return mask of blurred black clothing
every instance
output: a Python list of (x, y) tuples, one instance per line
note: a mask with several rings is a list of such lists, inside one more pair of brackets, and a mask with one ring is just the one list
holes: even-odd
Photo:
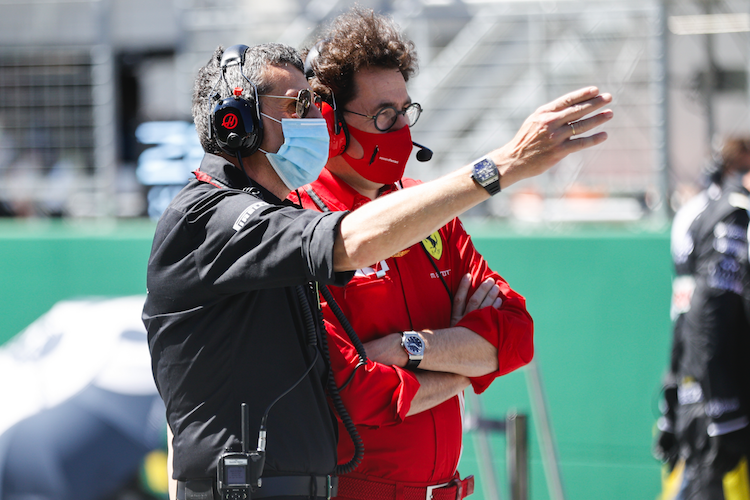
[(690, 233), (694, 246), (686, 261), (687, 271), (695, 280), (695, 288), (681, 326), (681, 352), (676, 360), (677, 398), (678, 402), (675, 432), (681, 455), (685, 460), (686, 498), (720, 499), (724, 497), (721, 487), (723, 475), (736, 467), (741, 457), (748, 455), (748, 409), (750, 402), (750, 279), (748, 260), (748, 225), (750, 221), (748, 191), (741, 185), (741, 177), (726, 178), (720, 199), (709, 201), (705, 209), (690, 226)]

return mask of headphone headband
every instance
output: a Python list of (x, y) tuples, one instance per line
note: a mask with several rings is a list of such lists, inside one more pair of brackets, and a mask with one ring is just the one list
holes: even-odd
[(305, 59), (304, 64), (304, 73), (307, 80), (312, 79), (315, 75), (314, 64), (320, 54), (320, 50), (325, 40), (320, 40), (310, 49)]
[(236, 64), (240, 64), (241, 68), (244, 64), (245, 54), (249, 47), (248, 45), (238, 44), (228, 47), (223, 53), (220, 64), (220, 67), (224, 70), (229, 66)]

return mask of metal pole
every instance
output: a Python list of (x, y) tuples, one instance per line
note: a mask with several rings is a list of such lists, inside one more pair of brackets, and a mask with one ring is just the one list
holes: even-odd
[(477, 455), (478, 460), (482, 473), (481, 478), (481, 482), (485, 500), (500, 500), (501, 498), (498, 489), (496, 475), (493, 464), (492, 454), (488, 440), (488, 434), (487, 426), (482, 424), (482, 409), (480, 399), (471, 389), (467, 391), (470, 402), (470, 412), (467, 413), (467, 426), (470, 430), (474, 430), (473, 435), (473, 440)]
[(657, 0), (654, 23), (655, 29), (652, 35), (653, 45), (653, 56), (651, 70), (653, 75), (652, 86), (652, 95), (655, 103), (654, 110), (654, 135), (655, 167), (658, 177), (659, 193), (662, 202), (660, 213), (667, 219), (671, 219), (673, 214), (671, 209), (670, 198), (671, 189), (670, 176), (671, 170), (669, 158), (668, 77), (667, 39), (668, 35), (667, 22), (667, 0)]
[(514, 410), (508, 413), (506, 420), (506, 429), (508, 473), (512, 500), (528, 500), (529, 477), (528, 462), (528, 444), (527, 417), (524, 415), (518, 415)]
[[(706, 112), (706, 129), (709, 151), (713, 152), (714, 137), (716, 133), (713, 99), (717, 81), (717, 67), (714, 56), (714, 37), (710, 32), (704, 35), (707, 62), (706, 63), (706, 77), (702, 84), (702, 90)], [(712, 15), (714, 0), (708, 0), (703, 3), (704, 12), (708, 15)]]
[(564, 495), (562, 483), (554, 437), (548, 417), (548, 413), (540, 376), (536, 360), (532, 360), (526, 367), (527, 382), (534, 410), (535, 420), (541, 443), (542, 461), (548, 486), (550, 500), (564, 500)]
[(95, 210), (98, 217), (106, 217), (115, 215), (117, 162), (116, 127), (115, 68), (114, 53), (110, 39), (110, 0), (96, 0), (99, 11), (99, 22), (100, 26), (99, 43), (91, 49), (92, 67), (92, 77), (94, 136), (94, 176)]

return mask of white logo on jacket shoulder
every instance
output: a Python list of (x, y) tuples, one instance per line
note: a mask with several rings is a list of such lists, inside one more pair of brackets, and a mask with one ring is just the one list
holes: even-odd
[(269, 204), (263, 201), (259, 201), (252, 204), (247, 207), (243, 211), (238, 217), (233, 226), (234, 231), (238, 231), (243, 228), (251, 216), (258, 208), (269, 205)]

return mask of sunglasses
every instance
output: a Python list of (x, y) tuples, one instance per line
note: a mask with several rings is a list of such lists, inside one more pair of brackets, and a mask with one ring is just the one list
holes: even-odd
[(309, 112), (311, 105), (315, 105), (320, 111), (322, 108), (322, 98), (314, 92), (309, 89), (301, 89), (298, 93), (297, 97), (283, 96), (262, 94), (258, 97), (269, 97), (283, 99), (289, 99), (296, 100), (296, 106), (295, 110), (297, 115), (301, 118), (305, 118)]
[(368, 118), (373, 120), (377, 130), (384, 132), (388, 131), (396, 122), (400, 114), (404, 115), (410, 128), (415, 125), (422, 111), (421, 105), (417, 103), (413, 103), (400, 111), (394, 107), (388, 106), (381, 109), (374, 115), (368, 115), (348, 110), (343, 111)]

